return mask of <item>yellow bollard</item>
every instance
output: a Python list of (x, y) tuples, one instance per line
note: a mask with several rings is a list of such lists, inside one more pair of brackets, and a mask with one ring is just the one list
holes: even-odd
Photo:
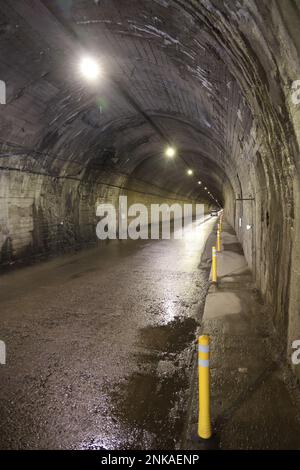
[(217, 283), (217, 259), (216, 248), (214, 245), (212, 248), (212, 281), (213, 283)]
[(212, 436), (210, 413), (210, 384), (209, 361), (209, 335), (203, 335), (199, 337), (198, 344), (198, 369), (199, 391), (199, 404), (198, 427), (198, 433), (199, 437), (204, 439), (208, 439)]
[(217, 251), (220, 252), (221, 250), (221, 237), (220, 230), (218, 230), (217, 233)]

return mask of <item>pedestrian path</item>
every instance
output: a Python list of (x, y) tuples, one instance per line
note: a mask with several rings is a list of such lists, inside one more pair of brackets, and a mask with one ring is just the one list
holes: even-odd
[[(231, 226), (224, 221), (221, 245), (222, 251), (217, 255), (218, 285), (211, 284), (206, 300), (201, 326), (199, 334), (208, 334), (211, 338), (211, 407), (214, 437), (210, 442), (199, 444), (195, 438), (197, 427), (198, 400), (197, 387), (197, 367), (195, 367), (193, 382), (193, 391), (183, 447), (188, 449), (201, 448), (248, 449), (300, 449), (299, 387), (286, 362), (283, 339), (277, 338), (270, 319), (270, 313), (261, 300), (255, 287), (240, 244)], [(210, 245), (215, 242), (211, 238)]]

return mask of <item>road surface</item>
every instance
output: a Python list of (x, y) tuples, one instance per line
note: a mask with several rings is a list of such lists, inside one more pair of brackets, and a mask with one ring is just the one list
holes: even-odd
[(0, 339), (7, 343), (7, 365), (0, 365), (0, 449), (129, 449), (176, 448), (179, 444), (184, 422), (184, 413), (187, 400), (190, 366), (196, 329), (207, 288), (208, 270), (199, 267), (206, 240), (212, 229), (215, 219), (204, 221), (197, 236), (188, 236), (182, 240), (112, 241), (101, 246), (14, 271), (0, 276), (0, 304), (1, 318)]

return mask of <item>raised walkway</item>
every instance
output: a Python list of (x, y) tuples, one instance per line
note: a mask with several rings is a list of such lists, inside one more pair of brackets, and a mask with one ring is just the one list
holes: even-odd
[[(300, 408), (299, 387), (287, 364), (284, 350), (285, 338), (277, 338), (270, 319), (270, 313), (261, 300), (255, 287), (240, 244), (231, 226), (224, 221), (222, 237), (222, 252), (218, 254), (218, 286), (211, 284), (207, 297), (199, 334), (209, 334), (211, 338), (211, 407), (214, 436), (210, 441), (200, 443), (196, 437), (198, 401), (196, 355), (191, 397), (185, 435), (182, 445), (184, 449), (300, 449)], [(207, 245), (207, 259), (202, 262), (206, 263), (217, 234), (213, 233)]]

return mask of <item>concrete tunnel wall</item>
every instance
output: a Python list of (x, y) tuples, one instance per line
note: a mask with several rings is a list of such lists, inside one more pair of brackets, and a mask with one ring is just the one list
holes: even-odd
[[(97, 206), (102, 203), (112, 204), (116, 208), (117, 224), (119, 220), (119, 196), (128, 196), (128, 208), (131, 204), (138, 203), (143, 204), (147, 207), (150, 218), (150, 204), (178, 204), (182, 206), (186, 203), (195, 204), (199, 201), (182, 197), (149, 184), (133, 179), (129, 183), (124, 175), (113, 175), (108, 172), (101, 172), (101, 181), (88, 180), (80, 181), (75, 179), (46, 177), (41, 175), (27, 174), (23, 172), (10, 172), (4, 169), (0, 176), (1, 234), (1, 245), (0, 260), (3, 267), (21, 263), (27, 263), (52, 254), (65, 252), (71, 249), (78, 248), (97, 242), (96, 227), (100, 219), (96, 214)], [(208, 211), (210, 207), (209, 203), (204, 203), (204, 212)]]
[[(76, 0), (69, 2), (42, 0), (16, 2), (9, 0), (1, 3), (1, 51), (0, 78), (7, 83), (7, 104), (1, 107), (0, 203), (1, 207), (0, 237), (1, 263), (49, 251), (55, 253), (66, 247), (87, 243), (95, 238), (95, 207), (98, 201), (116, 201), (119, 194), (141, 194), (141, 202), (186, 201), (204, 202), (209, 209), (213, 202), (203, 189), (206, 185), (224, 207), (227, 218), (236, 230), (257, 285), (266, 301), (272, 308), (274, 325), (283, 338), (290, 358), (291, 341), (300, 337), (299, 264), (300, 260), (299, 177), (300, 107), (293, 84), (300, 79), (299, 6), (292, 0), (237, 1), (203, 0), (156, 0), (152, 2), (127, 0), (121, 2)], [(87, 51), (100, 59), (105, 73), (97, 87), (86, 83), (76, 72), (79, 56)], [(162, 154), (169, 141), (176, 146), (179, 157), (168, 163)], [(193, 167), (195, 175), (191, 180), (185, 176), (186, 167)], [(196, 183), (199, 178), (203, 183), (200, 189)]]

